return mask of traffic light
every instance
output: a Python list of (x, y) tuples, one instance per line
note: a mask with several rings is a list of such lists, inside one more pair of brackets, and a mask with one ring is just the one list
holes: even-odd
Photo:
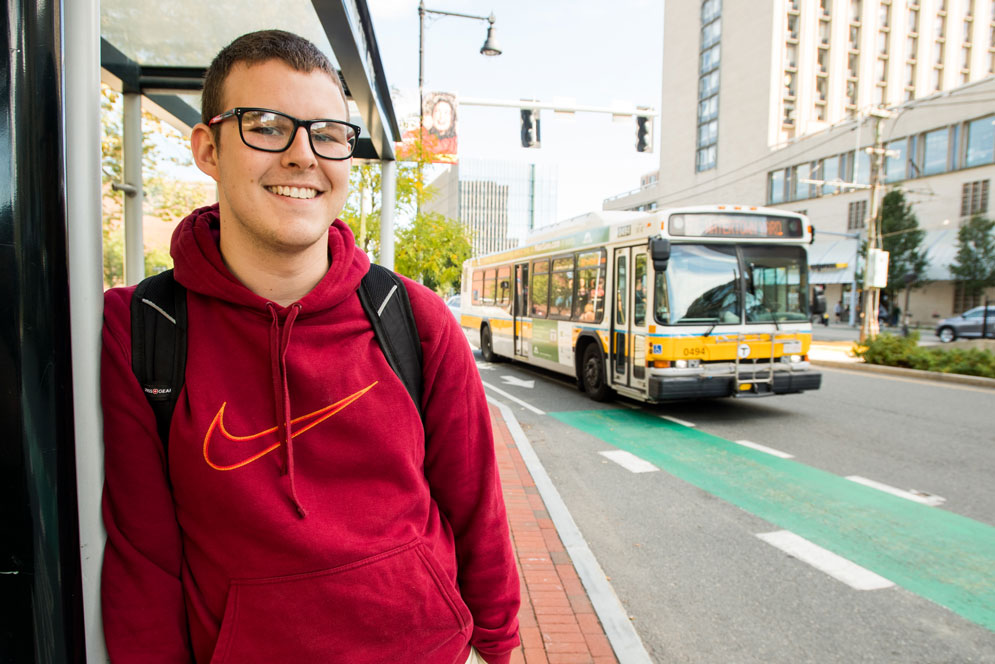
[(653, 152), (653, 135), (652, 137), (653, 122), (652, 118), (647, 116), (636, 116), (637, 128), (637, 138), (636, 147), (638, 153)]
[(539, 113), (538, 109), (521, 109), (521, 144), (523, 148), (538, 148), (541, 146)]

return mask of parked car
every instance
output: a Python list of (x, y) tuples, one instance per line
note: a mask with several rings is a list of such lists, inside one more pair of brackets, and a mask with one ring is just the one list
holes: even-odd
[[(958, 338), (981, 338), (984, 321), (984, 306), (977, 306), (957, 316), (940, 320), (936, 327), (936, 335), (944, 343), (953, 341)], [(989, 305), (987, 317), (987, 336), (995, 339), (995, 305)]]
[(453, 314), (455, 318), (459, 321), (460, 319), (461, 295), (454, 295), (447, 300), (446, 303), (448, 307)]

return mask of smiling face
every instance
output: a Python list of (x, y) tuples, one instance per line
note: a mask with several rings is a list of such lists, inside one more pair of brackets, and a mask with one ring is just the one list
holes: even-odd
[[(230, 261), (230, 253), (245, 250), (274, 255), (325, 255), (328, 228), (344, 207), (348, 192), (348, 182), (351, 159), (339, 161), (317, 158), (312, 151), (306, 130), (299, 129), (290, 147), (282, 153), (265, 152), (248, 147), (240, 138), (237, 118), (229, 118), (218, 125), (218, 139), (215, 143), (211, 130), (201, 123), (196, 126), (191, 137), (195, 160), (201, 169), (217, 181), (219, 192), (222, 254)], [(239, 107), (256, 107), (276, 110), (301, 119), (325, 119), (348, 120), (348, 113), (342, 94), (328, 74), (319, 70), (306, 73), (294, 69), (279, 60), (250, 65), (239, 64), (233, 67), (223, 86), (224, 110)]]

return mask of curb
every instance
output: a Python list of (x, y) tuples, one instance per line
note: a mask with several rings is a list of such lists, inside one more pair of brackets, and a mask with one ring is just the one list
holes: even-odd
[(941, 382), (961, 384), (991, 389), (995, 390), (995, 379), (976, 376), (920, 370), (882, 365), (869, 364), (865, 362), (855, 362), (809, 359), (810, 365), (842, 369), (849, 369), (866, 372), (887, 374), (911, 378)]

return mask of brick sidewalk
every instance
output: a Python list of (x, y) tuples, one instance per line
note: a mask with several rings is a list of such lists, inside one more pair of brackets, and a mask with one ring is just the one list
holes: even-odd
[(518, 561), (522, 603), (519, 615), (522, 645), (512, 656), (512, 664), (618, 663), (616, 658), (571, 561), (564, 548), (529, 472), (500, 413), (494, 406), (490, 406), (496, 452), (510, 524), (512, 539)]

